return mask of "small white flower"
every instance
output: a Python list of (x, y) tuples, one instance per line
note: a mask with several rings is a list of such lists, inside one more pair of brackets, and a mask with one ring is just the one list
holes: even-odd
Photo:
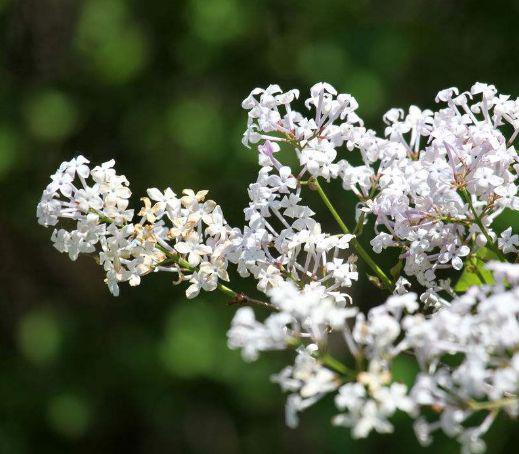
[(194, 267), (200, 264), (203, 256), (210, 254), (213, 248), (202, 243), (199, 235), (195, 232), (191, 232), (184, 241), (176, 242), (175, 249), (180, 253), (186, 255), (190, 266)]
[(519, 246), (519, 235), (511, 233), (513, 228), (509, 227), (503, 231), (498, 239), (498, 247), (506, 254), (510, 253), (514, 253), (518, 251), (516, 246)]

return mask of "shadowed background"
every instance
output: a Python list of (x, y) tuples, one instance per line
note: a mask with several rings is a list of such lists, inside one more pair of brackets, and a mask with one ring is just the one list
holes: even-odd
[[(0, 0), (0, 190), (2, 201), (0, 216), (0, 453), (113, 452), (146, 453), (179, 452), (205, 453), (308, 452), (413, 452), (419, 450), (407, 417), (396, 418), (396, 436), (375, 436), (366, 441), (352, 441), (346, 430), (330, 427), (329, 420), (335, 411), (330, 399), (305, 412), (298, 430), (286, 429), (283, 420), (284, 395), (267, 378), (287, 363), (284, 353), (270, 354), (249, 365), (226, 347), (225, 333), (234, 310), (219, 293), (205, 294), (193, 301), (186, 301), (181, 288), (173, 287), (169, 276), (151, 275), (136, 289), (122, 285), (121, 297), (113, 299), (104, 285), (101, 270), (87, 257), (73, 263), (50, 246), (50, 231), (36, 225), (35, 208), (43, 188), (59, 163), (80, 152), (96, 164), (115, 157), (118, 171), (130, 179), (135, 204), (148, 186), (206, 189), (221, 206), (231, 224), (242, 226), (247, 184), (256, 178), (256, 154), (239, 142), (247, 119), (239, 104), (252, 88), (278, 82), (284, 88), (300, 88), (304, 99), (309, 86), (322, 79), (357, 97), (366, 124), (382, 132), (381, 116), (389, 107), (413, 104), (431, 108), (437, 90), (454, 85), (466, 90), (475, 81), (494, 82), (501, 91), (519, 96), (517, 23), (519, 18), (519, 1), (407, 0), (250, 1), (246, 0)], [(519, 440), (512, 424), (501, 420), (488, 435), (489, 452), (506, 452)], [(358, 285), (353, 298), (365, 309), (382, 295)], [(457, 452), (456, 444), (440, 436), (427, 452)], [(352, 212), (354, 202), (332, 187), (332, 196), (344, 213)], [(412, 376), (412, 366), (404, 361), (397, 364), (396, 375), (406, 381)], [(323, 221), (331, 232), (336, 228), (326, 215)], [(237, 282), (237, 287), (252, 289), (253, 284)]]

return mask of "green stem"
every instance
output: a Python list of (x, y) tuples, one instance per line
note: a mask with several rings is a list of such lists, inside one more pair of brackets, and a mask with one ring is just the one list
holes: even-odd
[[(393, 282), (375, 262), (368, 253), (361, 245), (355, 237), (351, 241), (352, 246), (361, 258), (375, 273), (387, 290), (392, 291), (394, 287)], [(311, 187), (315, 189), (334, 218), (343, 232), (346, 234), (352, 234), (348, 228), (324, 191), (316, 177), (311, 183)]]
[[(358, 237), (362, 234), (364, 226), (365, 216), (366, 218), (366, 213), (363, 211), (360, 215), (356, 225), (352, 233)], [(374, 182), (370, 191), (367, 197), (364, 201), (373, 199), (376, 193), (378, 185)]]
[[(230, 304), (244, 304), (249, 303), (254, 304), (276, 311), (279, 309), (269, 303), (249, 297), (243, 293), (239, 293), (228, 287), (220, 283), (216, 285), (218, 290), (232, 299)], [(175, 253), (171, 252), (160, 244), (156, 243), (154, 248), (156, 248), (165, 254), (169, 263), (175, 263), (185, 270), (192, 272), (197, 270), (189, 264), (190, 263)], [(99, 212), (96, 210), (92, 210), (92, 212), (96, 213), (103, 222), (110, 224), (114, 222), (112, 219)]]
[(473, 204), (471, 196), (465, 187), (459, 190), (462, 197), (467, 204), (468, 204), (474, 218), (474, 220), (482, 233), (485, 237), (487, 241), (487, 246), (498, 256), (499, 260), (503, 262), (507, 262), (507, 258), (499, 248), (495, 244), (493, 240), (484, 226), (480, 217), (477, 213)]
[(354, 236), (355, 235), (360, 235), (362, 232), (365, 218), (365, 214), (366, 213), (362, 212), (359, 217), (358, 221), (353, 231)]
[(477, 267), (476, 265), (474, 269), (476, 275), (480, 281), (482, 285), (489, 284), (486, 281), (486, 280)]
[(474, 273), (475, 273), (482, 285), (489, 284), (486, 279), (481, 272), (478, 266), (477, 259), (476, 255), (472, 255), (469, 260), (469, 263), (472, 265)]
[(479, 402), (475, 401), (469, 402), (469, 408), (476, 411), (485, 410), (493, 410), (508, 406), (517, 404), (519, 399), (515, 397), (511, 398), (505, 398), (493, 401), (483, 402)]
[(165, 254), (168, 259), (184, 268), (190, 271), (195, 271), (195, 270), (186, 260), (182, 258), (177, 254), (173, 253), (169, 251), (161, 245), (157, 243), (155, 245), (156, 248)]
[[(239, 293), (224, 284), (219, 283), (216, 288), (222, 293), (231, 298), (230, 304), (246, 304), (248, 303), (257, 305), (271, 310), (278, 311), (277, 307), (269, 303), (250, 297), (243, 293)], [(159, 244), (156, 244), (155, 247), (165, 254), (168, 260), (179, 265), (183, 268), (191, 272), (196, 271), (196, 268), (192, 267), (188, 262), (177, 254), (171, 252)]]
[(220, 283), (219, 283), (217, 287), (219, 291), (228, 296), (232, 298), (234, 298), (239, 294), (230, 288)]
[(336, 372), (343, 375), (350, 376), (354, 376), (355, 372), (351, 370), (347, 367), (341, 362), (329, 354), (327, 353), (319, 357), (323, 365)]

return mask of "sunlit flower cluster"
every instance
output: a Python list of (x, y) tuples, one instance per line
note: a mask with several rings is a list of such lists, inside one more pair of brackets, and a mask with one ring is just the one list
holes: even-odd
[[(190, 281), (186, 293), (188, 298), (194, 298), (201, 290), (215, 290), (220, 280), (228, 280), (227, 267), (227, 250), (232, 247), (236, 235), (226, 222), (219, 206), (213, 200), (205, 200), (208, 191), (185, 190), (180, 198), (169, 188), (162, 192), (155, 188), (148, 189), (148, 196), (141, 199), (143, 206), (137, 214), (128, 209), (128, 200), (131, 194), (126, 177), (115, 173), (113, 160), (90, 169), (88, 160), (81, 155), (68, 162), (64, 162), (51, 178), (51, 182), (45, 190), (37, 210), (38, 221), (45, 226), (54, 226), (61, 220), (63, 227), (54, 230), (51, 239), (58, 251), (68, 253), (71, 260), (76, 260), (80, 253), (93, 255), (106, 272), (106, 282), (110, 290), (116, 297), (119, 293), (119, 283), (128, 281), (131, 286), (139, 285), (142, 276), (154, 271), (166, 271), (175, 273), (178, 281)], [(67, 229), (67, 223), (73, 226)]]
[[(230, 227), (217, 203), (207, 199), (207, 191), (184, 190), (179, 198), (171, 189), (149, 188), (139, 211), (129, 209), (129, 180), (115, 172), (113, 160), (93, 168), (82, 155), (59, 166), (36, 209), (39, 223), (55, 227), (51, 237), (54, 246), (75, 261), (80, 254), (93, 256), (105, 270), (107, 286), (117, 296), (120, 282), (138, 285), (144, 275), (157, 271), (172, 272), (174, 284), (186, 283), (186, 297), (193, 298), (203, 291), (221, 290), (238, 308), (228, 333), (228, 347), (239, 350), (246, 361), (256, 360), (263, 351), (294, 350), (296, 360), (271, 378), (287, 393), (286, 420), (289, 427), (297, 426), (301, 412), (331, 394), (338, 412), (331, 423), (349, 428), (354, 438), (394, 431), (391, 418), (398, 410), (410, 415), (419, 441), (428, 444), (437, 428), (460, 442), (465, 452), (480, 452), (486, 447), (482, 439), (500, 412), (515, 418), (519, 412), (519, 268), (517, 261), (519, 237), (512, 226), (500, 232), (493, 223), (500, 214), (519, 210), (517, 187), (519, 159), (513, 143), (519, 133), (519, 100), (498, 93), (495, 86), (477, 83), (464, 93), (453, 87), (437, 93), (438, 110), (391, 109), (384, 115), (385, 129), (383, 137), (363, 125), (354, 96), (339, 93), (326, 82), (312, 86), (309, 97), (299, 104), (299, 90), (284, 91), (277, 85), (254, 89), (241, 105), (249, 114), (243, 144), (257, 149), (259, 165), (257, 179), (248, 186), (249, 202), (242, 227)], [(349, 191), (358, 199), (350, 217), (342, 216), (326, 193), (325, 181)], [(355, 299), (352, 289), (365, 272), (368, 280), (389, 297), (378, 305)], [(254, 278), (260, 297), (246, 295), (228, 283), (230, 266), (243, 278)], [(413, 361), (418, 372), (406, 383), (397, 380), (395, 372), (402, 361)], [(327, 210), (338, 226), (328, 234), (316, 217), (317, 210)], [(396, 261), (390, 272), (383, 269), (376, 257), (383, 252)], [(313, 191), (323, 202), (311, 208), (305, 196)], [(257, 317), (254, 306), (271, 313)], [(289, 153), (298, 165), (286, 165)]]

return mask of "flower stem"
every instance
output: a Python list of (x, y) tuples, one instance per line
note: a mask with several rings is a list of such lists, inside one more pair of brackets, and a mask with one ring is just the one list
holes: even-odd
[[(371, 269), (377, 276), (383, 285), (388, 291), (392, 291), (394, 287), (393, 282), (375, 262), (368, 253), (362, 246), (356, 238), (354, 238), (350, 241), (354, 249), (361, 258)], [(324, 191), (317, 178), (313, 178), (309, 186), (317, 192), (343, 232), (346, 234), (352, 234), (344, 222)]]
[(232, 298), (234, 298), (239, 294), (230, 288), (224, 285), (219, 283), (217, 287), (219, 291), (228, 296)]
[(508, 406), (512, 405), (516, 405), (519, 401), (518, 397), (512, 397), (510, 398), (506, 398), (500, 399), (493, 401), (483, 402), (473, 401), (469, 402), (469, 408), (476, 411), (483, 410), (490, 410), (497, 409)]
[(496, 245), (483, 224), (481, 218), (477, 213), (473, 204), (471, 196), (465, 187), (460, 190), (461, 195), (464, 200), (469, 206), (475, 221), (480, 230), (486, 238), (488, 247), (496, 254), (500, 261), (507, 262), (507, 258), (503, 253)]
[(468, 262), (472, 267), (474, 272), (481, 283), (483, 285), (489, 284), (489, 283), (485, 277), (481, 272), (478, 266), (477, 259), (477, 255), (473, 255), (469, 258)]
[(355, 372), (351, 370), (347, 367), (343, 363), (327, 353), (319, 357), (323, 365), (324, 365), (330, 369), (335, 371), (342, 375), (350, 376), (354, 376)]
[[(224, 284), (218, 283), (217, 288), (223, 294), (231, 298), (229, 305), (240, 304), (254, 304), (275, 311), (279, 309), (272, 304), (250, 297), (243, 293), (239, 293)], [(171, 252), (159, 244), (156, 244), (155, 247), (165, 254), (168, 259), (193, 273), (197, 268), (192, 267), (188, 262), (177, 254)]]

